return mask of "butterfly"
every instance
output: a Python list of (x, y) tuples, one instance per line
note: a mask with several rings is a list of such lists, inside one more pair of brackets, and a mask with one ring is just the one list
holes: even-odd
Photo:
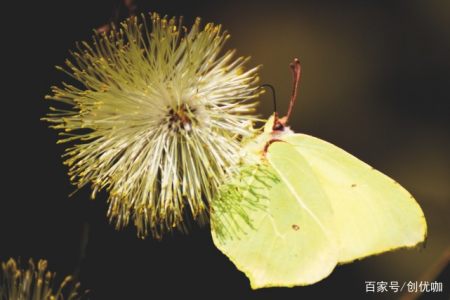
[[(242, 212), (221, 213), (211, 210), (212, 235), (215, 245), (248, 277), (252, 288), (283, 286), (287, 287), (313, 284), (327, 277), (337, 265), (351, 262), (365, 257), (400, 248), (415, 246), (426, 239), (427, 226), (423, 211), (410, 193), (395, 181), (337, 146), (315, 137), (292, 131), (288, 124), (297, 95), (301, 72), (300, 61), (296, 58), (291, 65), (294, 81), (288, 114), (280, 119), (276, 112), (267, 122), (262, 133), (247, 144), (246, 148), (256, 156), (259, 165), (263, 165), (278, 178), (270, 181), (258, 180), (265, 175), (257, 169), (240, 179), (249, 187), (239, 195), (241, 203), (257, 202), (264, 198), (265, 208), (258, 209), (243, 205), (242, 209), (246, 216), (245, 220), (234, 215)], [(244, 233), (236, 236), (220, 234), (217, 224), (225, 224), (225, 218), (231, 217), (238, 227), (244, 228)], [(250, 220), (251, 226), (245, 225)]]

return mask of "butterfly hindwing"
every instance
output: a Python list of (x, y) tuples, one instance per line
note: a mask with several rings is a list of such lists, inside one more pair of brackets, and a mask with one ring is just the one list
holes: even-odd
[[(307, 162), (291, 144), (282, 142), (275, 142), (268, 149), (266, 162), (279, 179), (277, 183), (267, 186), (253, 180), (254, 190), (260, 190), (264, 195), (253, 195), (249, 192), (243, 197), (267, 197), (267, 206), (263, 209), (249, 210), (245, 211), (252, 223), (252, 228), (248, 228), (244, 234), (236, 238), (219, 237), (213, 229), (213, 238), (216, 246), (234, 262), (236, 266), (249, 277), (253, 288), (276, 286), (286, 286), (305, 285), (314, 283), (329, 275), (334, 268), (338, 261), (338, 249), (335, 239), (333, 220), (331, 206), (315, 175)], [(223, 216), (216, 214), (213, 210), (211, 217), (212, 224)]]

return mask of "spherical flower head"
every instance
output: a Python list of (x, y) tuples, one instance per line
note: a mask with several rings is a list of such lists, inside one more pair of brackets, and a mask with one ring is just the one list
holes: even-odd
[(59, 286), (55, 285), (55, 273), (51, 272), (47, 270), (47, 261), (43, 260), (39, 260), (37, 265), (30, 259), (28, 268), (24, 269), (20, 268), (17, 262), (11, 258), (5, 263), (1, 263), (0, 278), (0, 300), (75, 300), (85, 298), (86, 293), (79, 291), (80, 287), (79, 283), (74, 282), (71, 276), (66, 276)]
[(51, 108), (51, 112), (44, 119), (51, 123), (51, 127), (62, 130), (60, 142), (72, 142), (65, 155), (71, 181), (80, 187), (91, 183), (93, 191), (92, 198), (101, 188), (109, 191), (109, 217), (119, 229), (133, 220), (139, 236), (144, 237), (150, 233), (157, 238), (174, 227), (186, 231), (186, 218), (191, 217), (201, 224), (207, 222), (212, 199), (226, 176), (235, 171), (235, 165), (239, 160), (240, 140), (254, 133), (248, 123), (255, 120), (255, 99), (262, 91), (257, 85), (257, 68), (244, 69), (247, 58), (234, 58), (234, 50), (222, 53), (222, 48), (229, 35), (221, 30), (221, 26), (209, 23), (202, 27), (198, 18), (189, 30), (181, 25), (181, 20), (162, 18), (156, 14), (152, 14), (149, 21), (146, 16), (130, 18), (106, 34), (95, 34), (92, 43), (79, 44), (71, 60), (66, 60), (66, 68), (60, 68), (78, 81), (78, 86), (63, 83), (63, 87), (52, 87), (52, 94), (46, 97), (68, 105), (64, 108)]

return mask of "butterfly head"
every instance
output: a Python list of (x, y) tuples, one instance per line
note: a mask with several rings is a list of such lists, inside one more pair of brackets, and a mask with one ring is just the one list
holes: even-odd
[(286, 135), (295, 134), (288, 125), (288, 122), (293, 110), (293, 109), (297, 96), (301, 70), (300, 62), (296, 57), (290, 65), (293, 76), (293, 82), (292, 91), (288, 111), (285, 116), (280, 118), (277, 111), (276, 106), (275, 91), (273, 86), (266, 84), (262, 87), (267, 87), (271, 89), (274, 97), (274, 113), (268, 120), (265, 125), (261, 134), (255, 138), (247, 142), (243, 152), (245, 157), (251, 157), (256, 154), (254, 157), (265, 156), (269, 146), (274, 142), (283, 140)]

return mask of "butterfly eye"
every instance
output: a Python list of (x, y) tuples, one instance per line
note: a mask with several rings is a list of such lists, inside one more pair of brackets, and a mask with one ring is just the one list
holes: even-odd
[(282, 131), (284, 130), (284, 126), (280, 121), (279, 123), (279, 119), (277, 117), (278, 122), (275, 122), (273, 128), (274, 131)]

